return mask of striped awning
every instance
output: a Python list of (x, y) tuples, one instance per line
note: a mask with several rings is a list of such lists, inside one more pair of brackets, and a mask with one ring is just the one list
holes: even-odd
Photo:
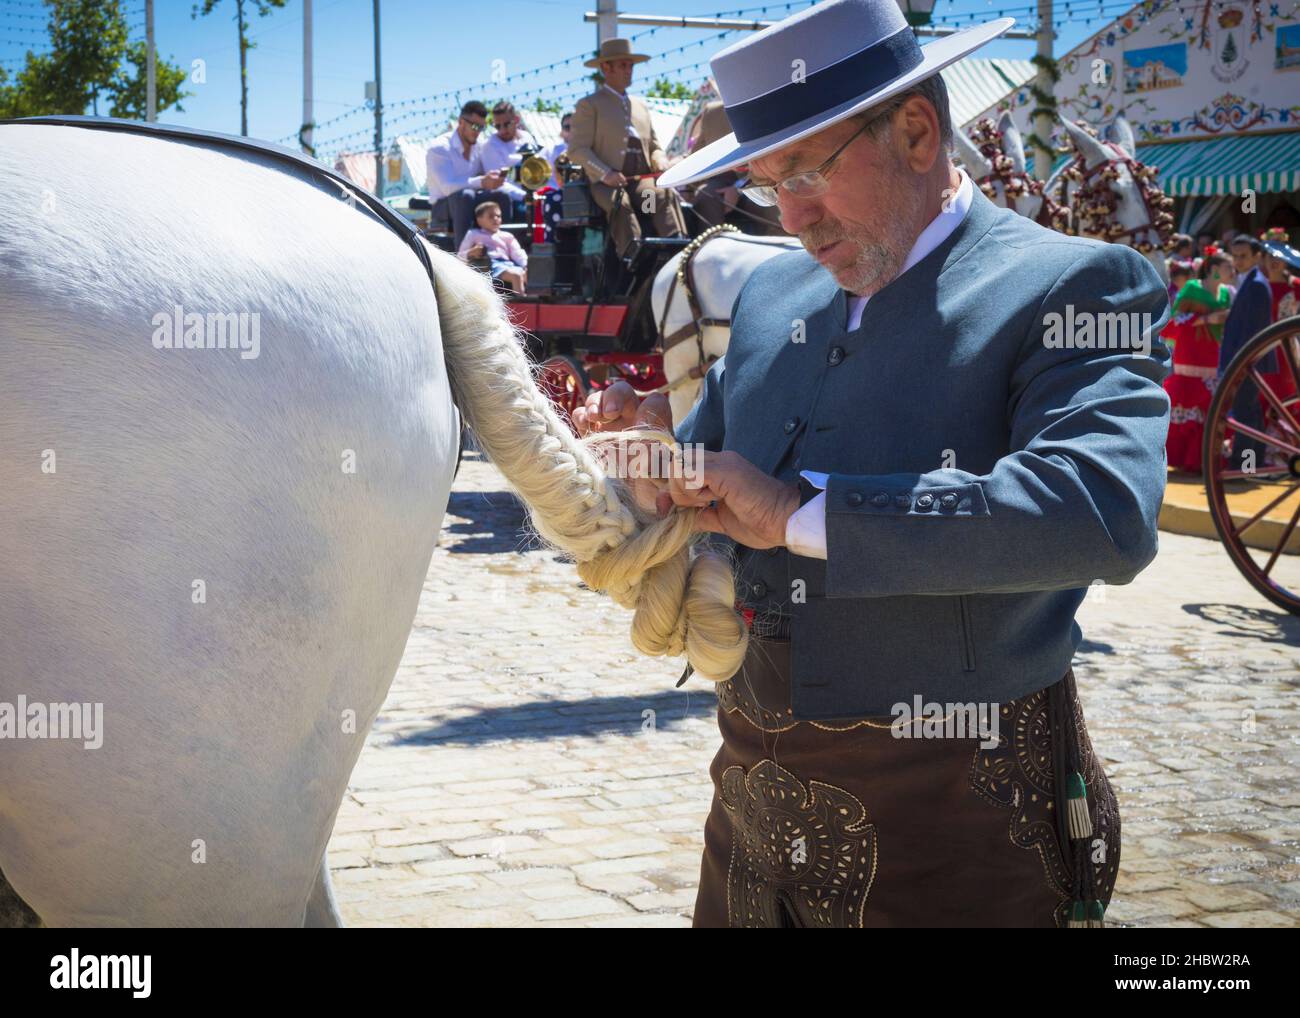
[(1211, 140), (1137, 146), (1137, 157), (1141, 162), (1158, 167), (1160, 185), (1166, 193), (1175, 196), (1239, 195), (1248, 188), (1258, 193), (1300, 191), (1300, 131), (1270, 135), (1242, 135)]
[(952, 123), (965, 129), (971, 126), (979, 114), (989, 110), (1005, 97), (1009, 89), (1014, 91), (1030, 80), (1037, 72), (1031, 61), (1001, 58), (966, 57), (942, 70), (941, 74), (948, 91)]

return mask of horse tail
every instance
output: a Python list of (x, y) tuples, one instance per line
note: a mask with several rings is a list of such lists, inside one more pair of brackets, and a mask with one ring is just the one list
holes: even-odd
[(734, 575), (729, 561), (699, 543), (692, 529), (696, 510), (677, 510), (661, 519), (640, 511), (623, 482), (606, 474), (590, 448), (575, 437), (538, 387), (532, 367), (499, 298), (487, 278), (446, 253), (430, 248), (444, 353), (454, 399), (485, 452), (517, 490), (529, 508), (534, 527), (543, 540), (573, 556), (583, 581), (594, 590), (607, 592), (620, 605), (633, 609), (632, 642), (643, 654), (684, 656), (699, 674), (720, 681), (732, 677), (743, 661), (749, 632), (735, 609)]

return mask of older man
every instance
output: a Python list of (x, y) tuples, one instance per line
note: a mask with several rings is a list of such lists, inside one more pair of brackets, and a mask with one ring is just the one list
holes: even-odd
[[(1129, 248), (1057, 235), (990, 203), (948, 157), (951, 128), (940, 69), (1009, 28), (1007, 18), (920, 47), (893, 0), (831, 0), (723, 50), (711, 63), (735, 134), (679, 162), (662, 181), (679, 185), (748, 162), (747, 194), (779, 206), (783, 226), (807, 249), (768, 261), (749, 278), (733, 309), (730, 349), (708, 373), (703, 399), (675, 431), (679, 441), (704, 447), (686, 481), (636, 482), (645, 505), (698, 507), (697, 527), (735, 542), (739, 601), (752, 633), (742, 670), (717, 686), (722, 746), (711, 769), (716, 795), (707, 824), (695, 923), (702, 926), (1100, 926), (1118, 872), (1118, 805), (1085, 730), (1070, 664), (1082, 634), (1073, 618), (1091, 584), (1128, 583), (1155, 555), (1169, 405), (1161, 386), (1169, 355), (1152, 340), (1168, 315), (1166, 288), (1148, 262)], [(636, 423), (673, 427), (667, 401), (614, 385), (575, 414), (579, 430), (615, 430)], [(1106, 314), (1127, 327), (1125, 342), (1099, 344), (1073, 330)]]
[(612, 236), (616, 252), (623, 257), (648, 227), (653, 236), (686, 236), (686, 229), (676, 192), (656, 185), (649, 174), (667, 168), (667, 158), (655, 135), (649, 112), (642, 99), (628, 94), (635, 64), (649, 59), (646, 55), (633, 53), (627, 39), (609, 39), (601, 44), (597, 57), (585, 62), (587, 67), (599, 67), (605, 82), (598, 91), (579, 100), (574, 110), (568, 152), (570, 160), (584, 169), (590, 181), (594, 200), (610, 216)]

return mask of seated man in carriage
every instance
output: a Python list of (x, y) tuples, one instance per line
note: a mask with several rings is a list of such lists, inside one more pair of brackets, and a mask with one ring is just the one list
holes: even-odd
[(588, 67), (599, 67), (605, 82), (597, 92), (578, 101), (574, 111), (568, 154), (573, 163), (583, 167), (591, 184), (592, 198), (609, 217), (615, 252), (625, 258), (645, 233), (662, 237), (687, 237), (687, 232), (676, 191), (660, 187), (647, 175), (667, 168), (668, 160), (654, 133), (649, 111), (642, 99), (627, 94), (635, 64), (649, 59), (646, 55), (632, 53), (627, 39), (609, 39), (601, 44), (598, 57), (585, 62)]
[[(778, 207), (759, 206), (746, 196), (739, 193), (735, 185), (742, 174), (738, 171), (729, 171), (710, 178), (695, 186), (691, 194), (692, 206), (706, 228), (730, 222), (748, 234), (782, 236), (786, 233), (781, 226)], [(688, 146), (691, 151), (697, 151), (733, 132), (720, 99), (704, 105), (692, 126)]]
[(502, 212), (512, 222), (525, 222), (527, 191), (511, 177), (512, 171), (519, 166), (524, 156), (523, 149), (536, 151), (539, 147), (530, 133), (523, 128), (520, 115), (509, 101), (502, 100), (493, 107), (492, 114), (493, 133), (483, 144), (482, 164), (485, 171), (499, 171), (507, 176), (500, 189), (511, 198), (513, 208), (503, 208)]
[(456, 127), (434, 140), (426, 153), (427, 189), (434, 224), (450, 219), (454, 243), (458, 248), (468, 230), (474, 225), (474, 210), (484, 200), (494, 200), (504, 209), (510, 207), (512, 198), (501, 189), (505, 181), (505, 175), (501, 170), (487, 171), (483, 163), (484, 146), (479, 136), (486, 126), (487, 107), (477, 100), (465, 103), (460, 112)]

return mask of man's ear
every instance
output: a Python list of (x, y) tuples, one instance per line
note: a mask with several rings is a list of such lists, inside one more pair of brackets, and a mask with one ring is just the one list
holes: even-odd
[(922, 96), (916, 95), (906, 100), (898, 112), (894, 124), (894, 131), (900, 150), (900, 154), (914, 173), (925, 174), (931, 170), (942, 149), (938, 116), (932, 104)]

